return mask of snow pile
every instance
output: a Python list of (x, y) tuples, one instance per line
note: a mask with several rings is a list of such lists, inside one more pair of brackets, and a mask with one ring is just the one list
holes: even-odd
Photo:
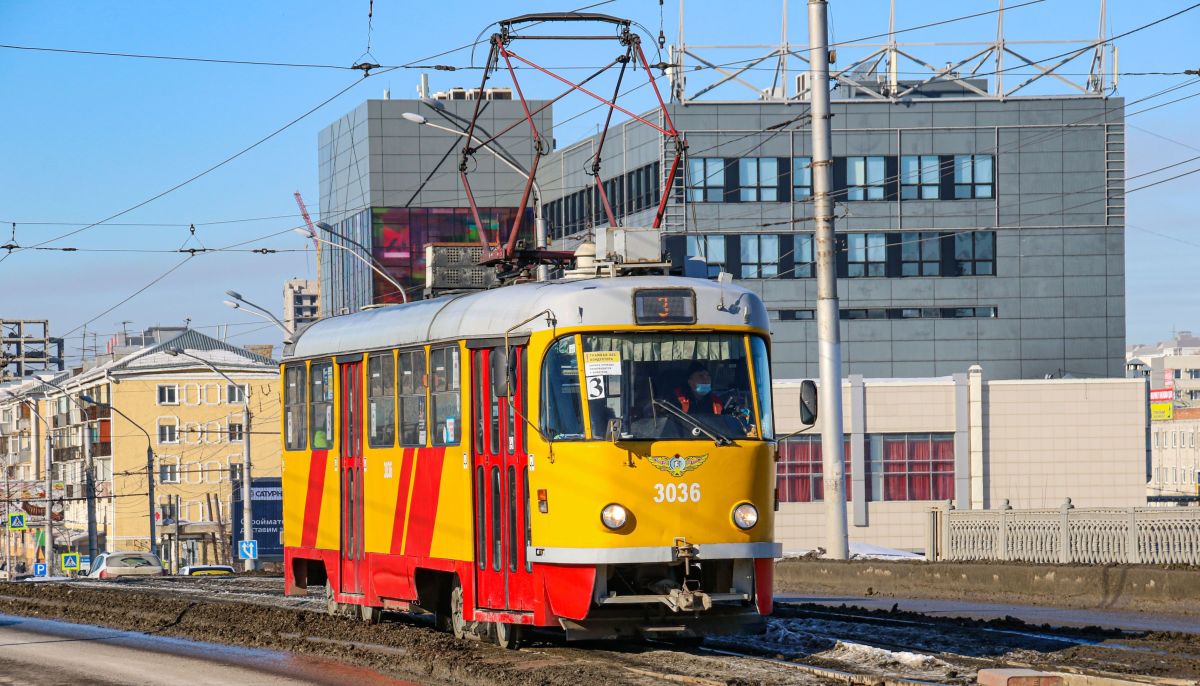
[(838, 641), (832, 649), (820, 653), (820, 657), (857, 665), (868, 665), (883, 668), (899, 666), (922, 670), (941, 670), (950, 667), (944, 662), (931, 656), (904, 651), (890, 651), (861, 644)]
[[(923, 555), (902, 550), (865, 543), (853, 542), (849, 544), (850, 559), (901, 560), (925, 560)], [(821, 558), (825, 556), (825, 548), (817, 548), (812, 550), (784, 551), (783, 558), (798, 558), (802, 557)]]

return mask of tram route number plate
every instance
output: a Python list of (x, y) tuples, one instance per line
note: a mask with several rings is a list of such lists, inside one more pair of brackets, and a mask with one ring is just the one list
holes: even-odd
[(589, 387), (590, 385), (590, 377), (607, 376), (605, 375), (617, 376), (621, 375), (621, 360), (619, 351), (594, 351), (584, 353), (585, 376), (589, 377)]
[(587, 376), (586, 381), (587, 397), (589, 400), (602, 399), (606, 397), (605, 379), (604, 376)]

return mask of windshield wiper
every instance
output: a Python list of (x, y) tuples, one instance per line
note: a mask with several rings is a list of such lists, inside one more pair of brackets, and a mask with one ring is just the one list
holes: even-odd
[(670, 414), (692, 426), (695, 432), (703, 433), (715, 442), (717, 446), (724, 446), (733, 444), (731, 440), (723, 435), (705, 426), (700, 422), (686, 413), (676, 406), (665, 400), (655, 399), (652, 404), (665, 410)]

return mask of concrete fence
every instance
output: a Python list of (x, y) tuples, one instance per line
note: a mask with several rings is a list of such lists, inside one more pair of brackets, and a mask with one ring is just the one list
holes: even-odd
[(1177, 564), (1200, 565), (1200, 508), (1074, 508), (1068, 498), (1059, 509), (1019, 510), (954, 510), (949, 504), (935, 508), (929, 512), (926, 552), (930, 561), (1016, 561), (1045, 564)]

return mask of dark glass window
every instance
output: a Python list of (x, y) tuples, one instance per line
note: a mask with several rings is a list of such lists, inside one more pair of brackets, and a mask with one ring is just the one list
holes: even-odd
[(793, 200), (800, 201), (809, 199), (812, 195), (812, 180), (811, 157), (793, 157), (792, 164), (792, 178)]
[(993, 155), (955, 155), (954, 160), (954, 199), (993, 198)]
[(902, 156), (900, 160), (900, 187), (902, 199), (939, 199), (940, 170), (939, 157), (935, 155), (922, 155), (920, 156)]
[(901, 241), (901, 276), (940, 276), (941, 236), (935, 232), (907, 232), (902, 234)]
[(688, 200), (692, 202), (723, 202), (725, 179), (724, 162), (723, 158), (697, 158), (688, 160), (687, 177)]
[(687, 258), (700, 257), (708, 266), (708, 277), (714, 277), (721, 272), (726, 262), (725, 235), (688, 235), (687, 240)]
[(958, 275), (993, 275), (995, 271), (995, 233), (990, 231), (957, 233), (954, 238), (954, 256)]
[(430, 353), (429, 370), (431, 401), (433, 412), (432, 444), (436, 446), (455, 445), (459, 444), (462, 430), (461, 414), (459, 351), (457, 347), (433, 348)]
[(814, 238), (812, 234), (795, 234), (794, 239), (794, 268), (793, 277), (798, 278), (810, 278), (814, 276), (815, 272), (814, 245)]
[(852, 277), (880, 277), (885, 276), (886, 266), (886, 235), (882, 233), (852, 233), (847, 235), (848, 267), (847, 276)]
[(846, 175), (847, 200), (885, 200), (885, 158), (881, 156), (852, 156), (846, 158)]
[(310, 425), (311, 429), (310, 434), (312, 450), (324, 450), (332, 448), (334, 436), (333, 407), (333, 366), (331, 361), (313, 362), (310, 371)]
[(771, 202), (778, 200), (778, 181), (779, 171), (777, 158), (739, 158), (739, 201), (746, 202), (766, 201)]
[(395, 398), (394, 391), (395, 375), (394, 360), (391, 352), (368, 356), (368, 443), (370, 447), (391, 447), (395, 445)]
[(307, 408), (306, 397), (307, 391), (306, 370), (303, 364), (285, 366), (285, 441), (287, 450), (304, 450), (307, 446)]
[(744, 235), (740, 237), (741, 279), (773, 278), (778, 276), (778, 267), (780, 255), (779, 246), (779, 236), (771, 235)]
[(426, 386), (425, 381), (426, 367), (424, 350), (399, 352), (399, 359), (397, 386), (400, 420), (400, 445), (408, 447), (420, 447), (426, 445), (427, 422), (426, 417)]

